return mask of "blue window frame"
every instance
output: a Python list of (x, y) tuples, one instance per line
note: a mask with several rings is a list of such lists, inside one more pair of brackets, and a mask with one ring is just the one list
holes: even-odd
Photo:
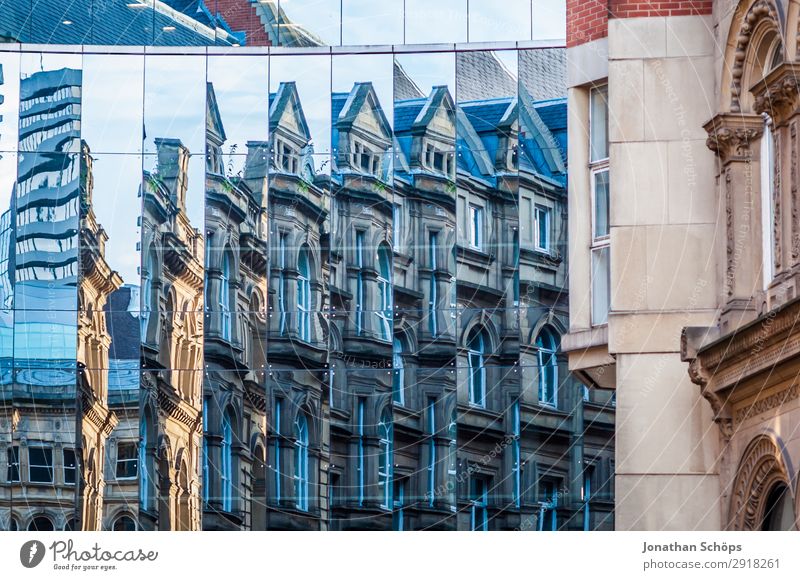
[(515, 401), (512, 410), (512, 432), (513, 436), (512, 447), (513, 492), (515, 507), (519, 508), (521, 504), (521, 451), (520, 444), (521, 432), (520, 409), (519, 401)]
[(358, 501), (359, 505), (363, 505), (365, 490), (365, 399), (359, 398), (357, 405), (357, 423), (358, 445), (357, 465), (358, 487)]
[(223, 415), (222, 424), (221, 472), (222, 510), (230, 513), (233, 503), (233, 473), (232, 469), (233, 457), (232, 451), (233, 439), (233, 431), (232, 418), (227, 410)]
[(485, 362), (486, 352), (489, 342), (488, 337), (484, 329), (476, 328), (471, 333), (468, 343), (468, 364), (469, 400), (470, 404), (481, 407), (485, 407), (486, 383), (486, 371)]
[(302, 341), (309, 342), (311, 338), (311, 297), (310, 274), (310, 262), (307, 247), (303, 247), (300, 252), (298, 262), (297, 294), (298, 314), (298, 333), (299, 337)]
[(438, 336), (438, 323), (437, 316), (439, 299), (438, 296), (438, 290), (436, 276), (436, 272), (438, 268), (438, 232), (430, 232), (429, 237), (429, 262), (431, 271), (430, 278), (430, 298), (428, 315), (429, 321), (429, 329), (433, 337)]
[(536, 340), (539, 374), (539, 399), (540, 403), (557, 408), (558, 390), (558, 364), (557, 360), (558, 340), (556, 334), (546, 326), (540, 332)]
[(435, 502), (436, 490), (436, 460), (437, 462), (436, 451), (435, 437), (436, 429), (436, 420), (435, 416), (436, 398), (431, 397), (428, 399), (427, 412), (428, 450), (428, 464), (427, 468), (428, 476), (428, 486), (429, 506), (433, 507)]
[(488, 531), (488, 482), (481, 478), (473, 478), (470, 482), (470, 529), (473, 531)]
[(309, 508), (309, 439), (308, 422), (306, 416), (302, 412), (297, 415), (294, 423), (295, 451), (294, 481), (295, 489), (296, 507), (301, 510), (306, 512)]
[(364, 273), (363, 270), (365, 266), (364, 259), (364, 247), (365, 231), (357, 231), (355, 237), (355, 251), (356, 265), (358, 270), (357, 275), (356, 300), (356, 318), (355, 322), (357, 335), (362, 335), (364, 331), (364, 315), (366, 294)]
[(392, 379), (393, 393), (393, 402), (401, 405), (405, 405), (405, 372), (404, 363), (402, 355), (403, 351), (402, 343), (399, 338), (394, 338), (393, 343)]
[(391, 339), (392, 333), (392, 288), (391, 283), (392, 253), (387, 244), (382, 244), (378, 251), (378, 275), (377, 279), (379, 299), (379, 308), (376, 313), (378, 320), (380, 338), (387, 341)]
[(227, 340), (231, 340), (232, 328), (230, 301), (230, 290), (232, 270), (231, 258), (229, 253), (226, 250), (223, 254), (221, 272), (220, 276), (218, 301), (220, 312), (220, 331), (223, 339)]
[(393, 504), (392, 501), (393, 481), (393, 455), (392, 432), (392, 421), (391, 410), (387, 408), (383, 411), (378, 427), (379, 445), (378, 480), (379, 492), (381, 495), (381, 507), (385, 509), (391, 509)]

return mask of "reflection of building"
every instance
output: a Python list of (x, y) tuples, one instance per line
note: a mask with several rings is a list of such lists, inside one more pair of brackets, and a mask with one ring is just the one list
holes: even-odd
[[(616, 488), (620, 502), (615, 518), (619, 529), (798, 530), (797, 466), (800, 462), (796, 324), (798, 313), (797, 129), (800, 110), (797, 77), (798, 15), (792, 2), (742, 0), (735, 2), (679, 2), (671, 7), (694, 15), (676, 17), (642, 4), (639, 18), (606, 17), (606, 7), (599, 4), (593, 30), (571, 30), (570, 147), (570, 243), (571, 329), (564, 341), (572, 367), (590, 384), (617, 389), (618, 410)], [(591, 301), (574, 300), (591, 289)]]

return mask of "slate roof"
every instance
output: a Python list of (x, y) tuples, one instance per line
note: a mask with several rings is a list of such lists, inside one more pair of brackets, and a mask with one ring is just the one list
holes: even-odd
[(519, 52), (518, 66), (519, 70), (519, 77), (525, 85), (526, 90), (534, 101), (539, 101), (563, 98), (567, 93), (566, 70), (566, 49), (562, 48), (523, 50)]
[(394, 85), (394, 99), (397, 101), (404, 101), (412, 99), (423, 98), (425, 95), (414, 81), (410, 77), (402, 66), (395, 60), (394, 65), (393, 83)]
[(95, 0), (91, 3), (84, 0), (0, 0), (0, 37), (22, 42), (57, 44), (136, 45), (193, 46), (242, 44), (243, 38), (232, 33), (223, 20), (212, 16), (203, 0), (155, 0), (138, 8), (128, 7), (139, 0)]
[(498, 59), (493, 51), (470, 51), (458, 53), (456, 72), (456, 96), (459, 102), (490, 99), (517, 94), (517, 80), (505, 66)]

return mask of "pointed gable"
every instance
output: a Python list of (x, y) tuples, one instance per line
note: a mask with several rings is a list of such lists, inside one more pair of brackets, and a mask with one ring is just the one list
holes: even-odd
[(216, 146), (221, 146), (227, 139), (217, 103), (214, 88), (212, 83), (208, 82), (207, 87), (206, 112), (206, 137), (209, 142)]
[(270, 109), (269, 113), (270, 125), (270, 133), (275, 134), (280, 132), (292, 137), (301, 147), (311, 140), (311, 136), (298, 94), (295, 82), (281, 82), (276, 93), (270, 96)]
[(391, 144), (392, 130), (378, 99), (377, 95), (371, 82), (355, 83), (355, 84), (341, 110), (336, 121), (337, 129), (341, 132), (349, 132), (355, 128), (381, 141), (385, 141), (387, 146)]

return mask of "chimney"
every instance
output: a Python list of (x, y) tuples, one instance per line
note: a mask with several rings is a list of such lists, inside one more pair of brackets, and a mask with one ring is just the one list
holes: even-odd
[(189, 152), (179, 139), (155, 138), (154, 142), (156, 146), (158, 163), (157, 168), (158, 175), (169, 191), (172, 199), (179, 209), (185, 209), (185, 199), (188, 186), (188, 172)]
[(244, 169), (244, 180), (248, 188), (253, 192), (256, 199), (260, 202), (264, 202), (266, 194), (270, 144), (268, 141), (247, 141), (247, 156)]

